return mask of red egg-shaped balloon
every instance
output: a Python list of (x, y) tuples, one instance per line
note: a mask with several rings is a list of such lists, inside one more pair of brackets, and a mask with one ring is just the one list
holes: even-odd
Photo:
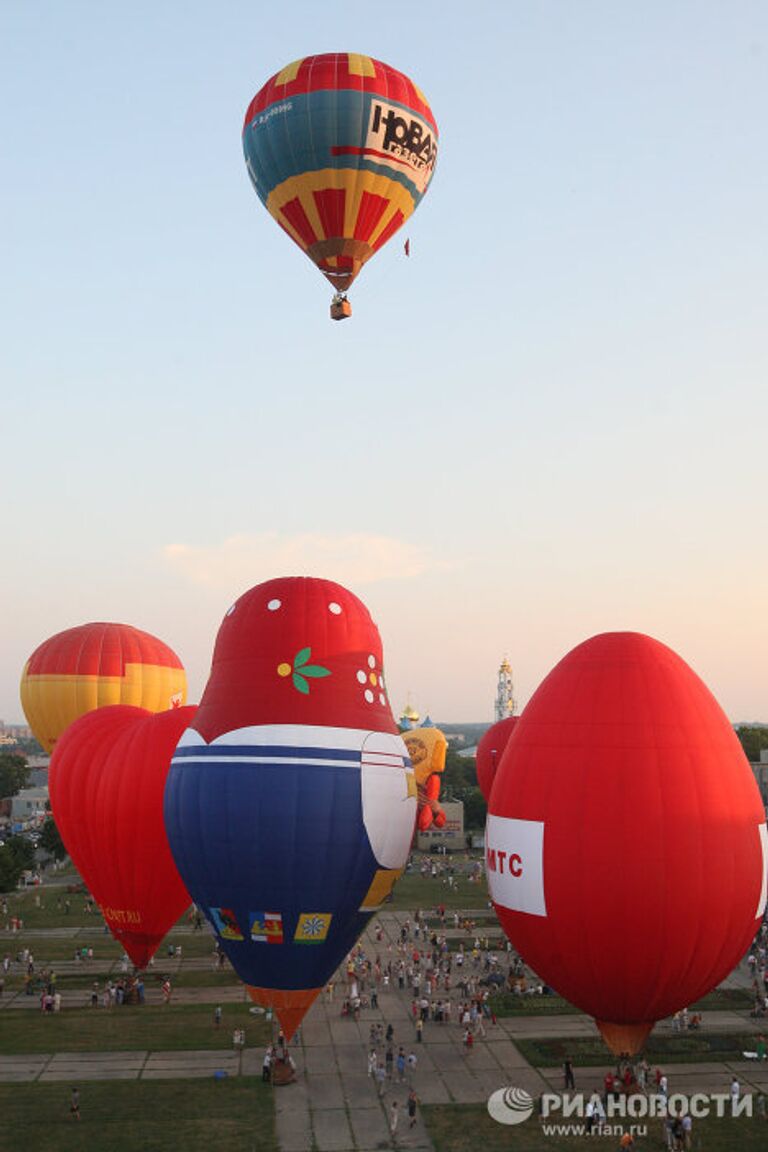
[(476, 752), (476, 770), (478, 785), (486, 801), (490, 798), (491, 790), (497, 769), (505, 749), (519, 718), (515, 716), (509, 716), (493, 724), (484, 734), (478, 744)]
[(166, 778), (176, 743), (193, 718), (196, 707), (182, 707), (155, 714), (133, 706), (113, 705), (88, 713), (71, 724), (56, 743), (49, 769), (49, 792), (54, 819), (72, 861), (95, 899), (110, 930), (139, 969), (145, 967), (161, 940), (191, 902), (171, 855), (163, 819), (163, 798)]
[(613, 1052), (638, 1052), (654, 1023), (697, 1000), (728, 975), (748, 949), (766, 908), (766, 817), (751, 770), (730, 723), (705, 685), (679, 656), (659, 642), (636, 633), (609, 633), (592, 638), (571, 651), (544, 680), (524, 711), (499, 766), (491, 797), (486, 832), (486, 861), (490, 893), (504, 931), (529, 965), (562, 995), (594, 1017)]

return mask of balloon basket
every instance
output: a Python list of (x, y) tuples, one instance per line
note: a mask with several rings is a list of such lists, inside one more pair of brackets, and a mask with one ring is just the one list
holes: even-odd
[(352, 305), (346, 297), (339, 298), (334, 298), (330, 307), (330, 317), (334, 320), (342, 320), (352, 316)]
[(272, 1082), (275, 1087), (285, 1086), (296, 1081), (296, 1070), (289, 1064), (280, 1060), (274, 1060), (272, 1066)]

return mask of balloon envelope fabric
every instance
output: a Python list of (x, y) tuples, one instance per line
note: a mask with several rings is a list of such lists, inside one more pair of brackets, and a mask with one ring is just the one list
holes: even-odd
[(416, 816), (416, 785), (408, 756), (391, 714), (384, 681), (380, 638), (366, 608), (352, 593), (328, 580), (285, 578), (263, 583), (241, 597), (223, 620), (216, 643), (211, 674), (195, 719), (176, 749), (166, 788), (165, 816), (172, 852), (194, 900), (204, 911), (237, 972), (262, 1002), (274, 1006), (287, 1032), (291, 1032), (390, 891), (407, 860)]
[(380, 61), (354, 52), (307, 56), (283, 68), (264, 85), (248, 107), (243, 130), (243, 147), (250, 177), (257, 194), (277, 222), (339, 291), (347, 290), (367, 260), (402, 226), (423, 198), (435, 169), (438, 140), (435, 119), (422, 93), (406, 76)]
[(766, 821), (757, 786), (732, 726), (707, 688), (679, 656), (659, 642), (637, 633), (611, 633), (593, 637), (570, 652), (540, 685), (514, 728), (492, 783), (486, 831), (486, 859), (490, 893), (503, 928), (514, 945), (544, 981), (596, 1020), (614, 1052), (636, 1053), (653, 1024), (702, 997), (737, 965), (758, 929), (766, 904)]
[(476, 754), (476, 773), (479, 787), (486, 801), (488, 801), (496, 771), (501, 760), (505, 749), (519, 718), (518, 716), (508, 716), (494, 723), (483, 735), (478, 744)]
[(45, 750), (50, 753), (62, 732), (79, 716), (104, 706), (125, 704), (157, 712), (184, 705), (187, 689), (185, 671), (176, 653), (158, 638), (131, 626), (117, 623), (95, 622), (68, 629), (49, 638), (35, 650), (24, 668), (20, 685), (21, 702), (30, 727)]
[(121, 943), (137, 968), (145, 967), (162, 939), (191, 902), (170, 854), (163, 818), (163, 797), (166, 778), (175, 743), (194, 715), (193, 706), (157, 713), (119, 704), (91, 712), (75, 721), (60, 738), (52, 757), (49, 772), (50, 799), (55, 822), (74, 864), (95, 899), (113, 936)]

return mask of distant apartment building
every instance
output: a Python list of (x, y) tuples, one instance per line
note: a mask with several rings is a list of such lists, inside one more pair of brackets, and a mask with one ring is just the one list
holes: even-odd
[(443, 828), (437, 828), (433, 825), (426, 832), (417, 832), (417, 848), (421, 851), (430, 851), (434, 848), (443, 847), (449, 850), (464, 850), (466, 846), (464, 827), (464, 806), (462, 801), (442, 801), (441, 805), (446, 815), (446, 822)]
[(46, 816), (46, 807), (49, 797), (47, 786), (22, 789), (16, 796), (11, 797), (10, 812), (10, 818), (12, 826), (25, 825), (31, 822), (37, 822)]
[(28, 740), (33, 738), (32, 731), (28, 725), (8, 724), (0, 719), (0, 744), (13, 743), (23, 740)]

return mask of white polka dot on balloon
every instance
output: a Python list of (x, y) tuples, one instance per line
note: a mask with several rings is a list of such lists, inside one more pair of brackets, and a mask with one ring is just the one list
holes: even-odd
[(279, 610), (282, 605), (281, 599), (273, 599), (268, 602), (267, 607), (269, 611), (275, 611)]
[(374, 655), (369, 655), (368, 660), (368, 664), (369, 668), (373, 669), (376, 665), (376, 661)]
[(374, 694), (369, 688), (364, 694), (365, 700), (369, 703), (373, 703), (374, 699)]
[(333, 602), (328, 605), (330, 613), (336, 615), (340, 615), (342, 611), (341, 606), (337, 603)]
[(361, 670), (357, 672), (357, 679), (360, 684), (365, 684), (367, 681), (367, 674)]

